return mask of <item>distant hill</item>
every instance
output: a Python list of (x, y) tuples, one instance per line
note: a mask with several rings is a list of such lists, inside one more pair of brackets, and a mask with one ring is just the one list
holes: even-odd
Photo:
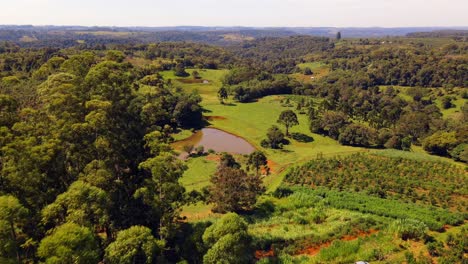
[(468, 30), (435, 30), (437, 31), (423, 32), (415, 32), (407, 34), (408, 37), (425, 38), (429, 38), (448, 37), (456, 37), (454, 38), (460, 37), (464, 37), (464, 38), (468, 37)]
[(95, 27), (73, 26), (43, 26), (21, 25), (0, 25), (0, 41), (9, 41), (25, 47), (37, 47), (50, 46), (67, 47), (79, 44), (93, 45), (108, 44), (128, 44), (176, 41), (198, 42), (219, 45), (228, 45), (244, 41), (267, 37), (284, 37), (298, 35), (304, 35), (328, 37), (333, 37), (340, 31), (343, 38), (369, 38), (391, 36), (405, 36), (424, 37), (429, 36), (438, 37), (466, 35), (468, 27), (454, 28), (423, 27), (401, 28), (380, 28), (376, 27), (368, 28), (303, 27), (271, 27), (267, 28), (253, 27), (213, 27), (191, 26), (163, 27)]

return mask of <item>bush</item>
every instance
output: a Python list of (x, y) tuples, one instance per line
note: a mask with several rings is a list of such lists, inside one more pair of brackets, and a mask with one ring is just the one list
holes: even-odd
[(423, 144), (423, 148), (430, 153), (443, 156), (447, 156), (450, 151), (459, 143), (456, 137), (456, 132), (445, 132), (439, 131), (428, 137), (424, 139)]
[(284, 187), (279, 187), (273, 192), (273, 196), (277, 198), (282, 198), (290, 196), (293, 192), (290, 188)]
[(451, 157), (457, 161), (468, 162), (468, 144), (460, 144), (451, 151), (450, 152)]
[(200, 156), (204, 154), (204, 148), (201, 144), (199, 147), (198, 145), (195, 149), (196, 154)]
[(405, 240), (413, 239), (417, 240), (424, 239), (425, 236), (428, 228), (426, 224), (421, 221), (413, 219), (399, 219), (395, 221), (392, 224), (390, 229), (402, 239)]
[(368, 147), (374, 144), (376, 138), (378, 133), (374, 129), (364, 125), (358, 124), (351, 124), (346, 126), (340, 134), (338, 138), (339, 142), (344, 145), (359, 146)]
[(285, 136), (277, 126), (273, 125), (269, 130), (268, 128), (267, 137), (268, 138), (264, 143), (262, 140), (261, 146), (266, 145), (271, 148), (275, 149), (279, 149), (282, 148), (282, 145), (285, 139)]

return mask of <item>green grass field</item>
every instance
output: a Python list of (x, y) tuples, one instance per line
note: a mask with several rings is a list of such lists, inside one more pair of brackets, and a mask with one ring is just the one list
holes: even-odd
[[(313, 137), (314, 141), (307, 143), (298, 142), (292, 139), (290, 144), (285, 146), (283, 150), (263, 149), (260, 145), (260, 141), (266, 137), (266, 133), (269, 127), (273, 125), (278, 125), (276, 122), (281, 112), (287, 109), (292, 109), (294, 108), (283, 107), (279, 101), (286, 96), (268, 96), (260, 99), (256, 102), (242, 104), (242, 103), (233, 102), (224, 105), (220, 104), (217, 98), (217, 92), (221, 84), (221, 80), (228, 70), (196, 70), (200, 73), (203, 80), (208, 80), (209, 84), (188, 84), (176, 80), (179, 79), (191, 79), (192, 77), (181, 78), (174, 76), (173, 71), (164, 71), (160, 73), (166, 80), (171, 79), (174, 85), (180, 87), (188, 92), (197, 90), (203, 98), (202, 105), (206, 111), (205, 116), (224, 117), (222, 118), (211, 118), (210, 126), (218, 128), (242, 137), (257, 148), (265, 152), (267, 156), (272, 163), (272, 175), (265, 179), (265, 183), (269, 186), (271, 184), (276, 186), (280, 183), (282, 172), (289, 166), (297, 164), (315, 158), (319, 154), (326, 156), (351, 153), (360, 151), (364, 151), (364, 149), (339, 145), (338, 141), (319, 135), (310, 133), (308, 126), (308, 121), (306, 115), (298, 115), (300, 125), (290, 128), (291, 132), (299, 132)], [(190, 135), (189, 131), (182, 131), (182, 133), (175, 134), (175, 138), (179, 140)], [(317, 67), (321, 67), (321, 63), (314, 63)], [(187, 72), (192, 73), (193, 69), (188, 69)]]
[(215, 161), (211, 160), (205, 156), (197, 157), (188, 159), (187, 164), (188, 167), (180, 181), (182, 185), (186, 188), (187, 191), (200, 190), (204, 187), (208, 186), (210, 179), (211, 175), (215, 172), (217, 164)]
[(187, 69), (186, 71), (191, 75), (195, 70), (199, 72), (201, 79), (199, 80), (207, 80), (209, 83), (185, 83), (180, 80), (189, 80), (194, 78), (192, 76), (184, 77), (179, 77), (174, 75), (174, 71), (165, 71), (159, 72), (165, 80), (171, 80), (174, 86), (180, 87), (187, 92), (191, 92), (195, 90), (199, 92), (203, 99), (202, 105), (215, 104), (219, 103), (217, 96), (217, 91), (222, 85), (222, 80), (226, 73), (227, 74), (228, 70), (221, 70), (199, 69)]
[(309, 83), (319, 79), (324, 76), (328, 74), (330, 70), (328, 66), (322, 62), (318, 61), (314, 62), (310, 62), (298, 64), (297, 67), (302, 70), (306, 68), (310, 68), (312, 70), (313, 74), (314, 75), (305, 75), (301, 73), (294, 73), (290, 75), (300, 81), (305, 83)]

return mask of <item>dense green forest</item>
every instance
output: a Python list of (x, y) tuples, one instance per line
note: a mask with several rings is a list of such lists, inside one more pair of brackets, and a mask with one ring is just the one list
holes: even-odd
[[(468, 44), (463, 38), (432, 35), (370, 39), (338, 39), (325, 37), (260, 35), (224, 46), (177, 41), (177, 32), (171, 42), (160, 42), (156, 39), (132, 41), (131, 37), (110, 41), (93, 34), (91, 44), (76, 43), (61, 36), (51, 39), (48, 47), (23, 47), (7, 41), (0, 44), (0, 263), (347, 263), (363, 259), (380, 263), (466, 263), (467, 245), (468, 79)], [(223, 153), (190, 144), (178, 149), (176, 143), (209, 125), (244, 138), (257, 150), (249, 154)], [(193, 219), (194, 212), (204, 217)]]

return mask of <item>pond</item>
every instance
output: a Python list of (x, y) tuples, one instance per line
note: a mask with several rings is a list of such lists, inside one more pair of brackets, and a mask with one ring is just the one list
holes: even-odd
[(182, 150), (185, 145), (203, 146), (206, 152), (211, 149), (217, 152), (226, 152), (236, 154), (249, 154), (256, 150), (252, 145), (242, 138), (218, 129), (212, 128), (203, 128), (202, 130), (198, 131), (188, 138), (180, 141), (175, 142), (172, 146), (176, 149)]

